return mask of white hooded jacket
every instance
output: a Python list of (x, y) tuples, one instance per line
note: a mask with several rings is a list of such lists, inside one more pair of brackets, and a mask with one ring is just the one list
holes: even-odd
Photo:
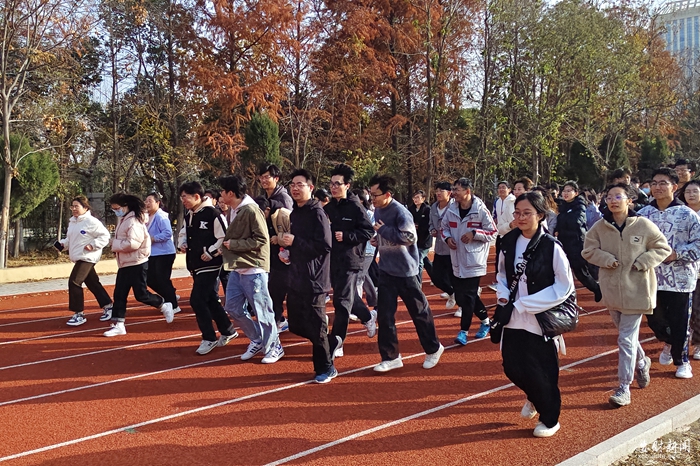
[[(110, 236), (109, 232), (105, 226), (96, 218), (91, 215), (89, 210), (86, 213), (77, 217), (72, 216), (69, 221), (66, 237), (60, 241), (64, 248), (68, 250), (70, 259), (73, 262), (82, 261), (92, 263), (97, 263), (101, 257), (103, 248), (109, 244)], [(88, 245), (92, 245), (93, 250), (89, 251), (84, 248)]]

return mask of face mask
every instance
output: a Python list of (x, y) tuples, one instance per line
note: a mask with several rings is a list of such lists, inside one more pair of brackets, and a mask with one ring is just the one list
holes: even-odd
[(112, 209), (115, 215), (120, 218), (124, 216), (125, 214), (125, 213), (121, 208), (119, 209)]
[(647, 195), (651, 194), (650, 193), (650, 188), (648, 187), (644, 187), (646, 188), (641, 188), (641, 191), (645, 193)]

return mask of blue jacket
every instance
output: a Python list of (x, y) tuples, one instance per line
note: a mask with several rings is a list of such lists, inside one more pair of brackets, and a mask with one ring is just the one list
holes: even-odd
[(409, 210), (394, 199), (386, 207), (375, 209), (375, 222), (381, 221), (385, 224), (377, 230), (379, 257), (379, 270), (391, 276), (400, 277), (410, 277), (418, 275), (418, 266), (419, 256), (417, 244), (417, 234), (413, 218)]
[(153, 216), (149, 217), (148, 232), (152, 239), (151, 250), (151, 256), (157, 256), (175, 254), (176, 250), (173, 240), (173, 234), (171, 225), (168, 214), (161, 209), (158, 209)]

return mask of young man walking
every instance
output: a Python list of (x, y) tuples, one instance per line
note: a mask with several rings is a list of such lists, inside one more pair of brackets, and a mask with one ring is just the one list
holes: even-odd
[[(232, 211), (230, 224), (224, 237), (223, 248), (224, 269), (230, 272), (226, 290), (226, 300), (225, 309), (251, 341), (241, 360), (248, 360), (258, 353), (263, 353), (262, 363), (268, 364), (276, 362), (285, 354), (279, 341), (272, 301), (268, 292), (268, 273), (270, 269), (269, 252), (269, 238), (264, 214), (250, 196), (246, 194), (247, 187), (245, 182), (238, 174), (221, 178), (220, 182), (222, 198)], [(252, 308), (257, 320), (252, 319), (248, 306)]]
[(495, 239), (497, 231), (491, 215), (482, 201), (472, 194), (472, 182), (465, 177), (454, 181), (452, 193), (455, 201), (447, 210), (442, 221), (442, 234), (450, 250), (453, 274), (452, 279), (457, 304), (462, 308), (461, 329), (454, 341), (462, 345), (467, 345), (467, 333), (471, 325), (472, 316), (475, 312), (482, 324), (476, 334), (476, 338), (484, 338), (489, 332), (489, 321), (485, 307), (478, 295), (480, 278), (486, 274), (488, 255), (491, 242)]
[(335, 357), (344, 356), (343, 343), (347, 334), (349, 318), (351, 312), (366, 326), (368, 338), (373, 338), (376, 333), (376, 311), (370, 311), (357, 293), (357, 283), (364, 264), (364, 251), (366, 243), (374, 234), (374, 230), (358, 197), (349, 190), (355, 173), (349, 165), (339, 164), (331, 172), (330, 190), (332, 199), (324, 208), (330, 221), (332, 237), (332, 245), (330, 266), (333, 291), (333, 302), (335, 313), (329, 344)]
[(641, 209), (638, 214), (651, 220), (665, 236), (672, 251), (663, 263), (655, 268), (657, 279), (657, 305), (652, 314), (647, 316), (649, 326), (658, 340), (665, 343), (659, 359), (661, 365), (674, 364), (677, 368), (675, 376), (679, 378), (692, 378), (692, 370), (688, 357), (688, 326), (691, 307), (689, 298), (697, 283), (698, 262), (700, 258), (700, 221), (694, 211), (678, 201), (673, 195), (678, 186), (678, 175), (672, 168), (659, 168), (652, 173), (651, 192), (654, 199), (649, 205)]
[(293, 333), (311, 341), (316, 383), (328, 383), (339, 374), (333, 364), (328, 341), (325, 307), (325, 298), (330, 289), (330, 252), (332, 247), (330, 225), (328, 218), (319, 201), (311, 197), (314, 187), (312, 175), (304, 169), (297, 169), (291, 175), (293, 181), (289, 184), (295, 205), (290, 217), (291, 228), (290, 233), (279, 234), (279, 244), (289, 250), (290, 270), (290, 284), (287, 303), (289, 330)]
[[(432, 278), (433, 284), (443, 292), (442, 297), (447, 298), (446, 309), (452, 309), (456, 304), (454, 294), (454, 290), (451, 283), (452, 269), (450, 250), (444, 241), (441, 232), (442, 228), (441, 223), (447, 209), (454, 201), (451, 196), (451, 189), (452, 185), (448, 182), (438, 182), (435, 189), (436, 201), (430, 208), (430, 235), (435, 238), (434, 254), (432, 266)], [(456, 317), (461, 317), (461, 308), (455, 314)]]
[(417, 233), (417, 243), (419, 254), (419, 279), (422, 285), (422, 272), (424, 268), (427, 272), (429, 277), (432, 279), (432, 264), (428, 258), (428, 254), (433, 242), (433, 238), (430, 234), (430, 207), (426, 202), (426, 197), (424, 191), (419, 190), (414, 193), (412, 198), (413, 202), (408, 208), (413, 218)]
[[(202, 341), (195, 353), (202, 355), (209, 353), (217, 346), (223, 346), (238, 336), (218, 297), (215, 287), (223, 261), (219, 249), (223, 242), (227, 226), (223, 217), (212, 205), (208, 199), (204, 200), (204, 190), (199, 182), (187, 182), (179, 187), (180, 198), (187, 212), (184, 219), (185, 227), (180, 230), (178, 246), (186, 255), (187, 267), (193, 277), (193, 286), (190, 298), (190, 304), (196, 316), (197, 323), (202, 334)], [(211, 320), (214, 320), (221, 335), (218, 340)]]
[[(275, 318), (279, 333), (288, 330), (288, 324), (284, 316), (284, 301), (288, 291), (289, 283), (289, 267), (279, 259), (280, 246), (276, 235), (270, 235), (270, 263), (269, 286), (268, 290), (273, 303)], [(285, 187), (279, 183), (281, 173), (279, 168), (273, 164), (265, 164), (260, 167), (258, 179), (265, 193), (267, 199), (271, 217), (281, 208), (291, 212), (293, 205), (293, 201)]]
[(378, 336), (379, 350), (382, 360), (373, 370), (383, 373), (404, 366), (399, 352), (395, 318), (398, 296), (402, 298), (414, 323), (419, 340), (426, 354), (423, 366), (427, 370), (436, 366), (444, 350), (438, 338), (429, 304), (422, 290), (418, 275), (419, 254), (417, 244), (417, 235), (413, 218), (408, 210), (393, 198), (395, 180), (388, 176), (375, 175), (370, 181), (370, 192), (375, 210), (375, 220), (374, 229), (377, 234), (371, 241), (378, 247), (380, 259), (379, 264), (380, 275), (379, 280), (378, 313), (379, 329)]

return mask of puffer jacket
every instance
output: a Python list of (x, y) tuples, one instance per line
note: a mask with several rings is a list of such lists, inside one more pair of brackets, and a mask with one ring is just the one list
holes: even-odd
[[(147, 262), (150, 255), (151, 245), (151, 240), (147, 230), (146, 224), (136, 219), (134, 211), (130, 211), (124, 217), (120, 218), (115, 230), (115, 237), (112, 243), (112, 251), (116, 253), (117, 264), (119, 268), (127, 267), (141, 264)], [(144, 221), (147, 221), (147, 214), (144, 212)]]
[(432, 204), (430, 212), (431, 230), (436, 232), (436, 236), (434, 248), (434, 253), (437, 255), (450, 255), (450, 249), (446, 244), (442, 234), (441, 235), (442, 225), (442, 219), (450, 206), (454, 203), (454, 199), (450, 198), (441, 216), (440, 214), (438, 201)]
[[(474, 196), (472, 205), (467, 215), (462, 220), (459, 210), (459, 203), (455, 202), (448, 207), (442, 219), (442, 235), (445, 242), (449, 238), (453, 238), (457, 246), (456, 250), (450, 249), (453, 271), (454, 275), (459, 278), (470, 278), (484, 276), (486, 273), (488, 256), (491, 242), (495, 241), (497, 230), (490, 213), (481, 199)], [(474, 239), (468, 243), (462, 242), (460, 238), (471, 230), (474, 234)]]
[(559, 206), (559, 212), (557, 219), (555, 232), (557, 238), (561, 244), (572, 266), (575, 267), (583, 263), (581, 255), (586, 234), (586, 204), (582, 195), (578, 195), (570, 202), (563, 201)]
[[(101, 221), (91, 215), (89, 210), (81, 216), (70, 218), (66, 237), (60, 242), (69, 253), (70, 260), (74, 262), (81, 261), (92, 263), (97, 263), (101, 257), (103, 248), (109, 244), (110, 235), (108, 231)], [(94, 248), (91, 252), (85, 249), (86, 245), (90, 245)]]
[[(627, 314), (652, 314), (656, 304), (657, 279), (654, 269), (672, 252), (665, 237), (656, 225), (647, 219), (636, 215), (631, 211), (621, 232), (613, 223), (612, 214), (608, 211), (603, 220), (596, 223), (586, 236), (582, 257), (592, 264), (600, 267), (599, 280), (602, 293), (602, 304), (608, 308)], [(615, 261), (619, 264), (616, 268), (611, 268)]]

